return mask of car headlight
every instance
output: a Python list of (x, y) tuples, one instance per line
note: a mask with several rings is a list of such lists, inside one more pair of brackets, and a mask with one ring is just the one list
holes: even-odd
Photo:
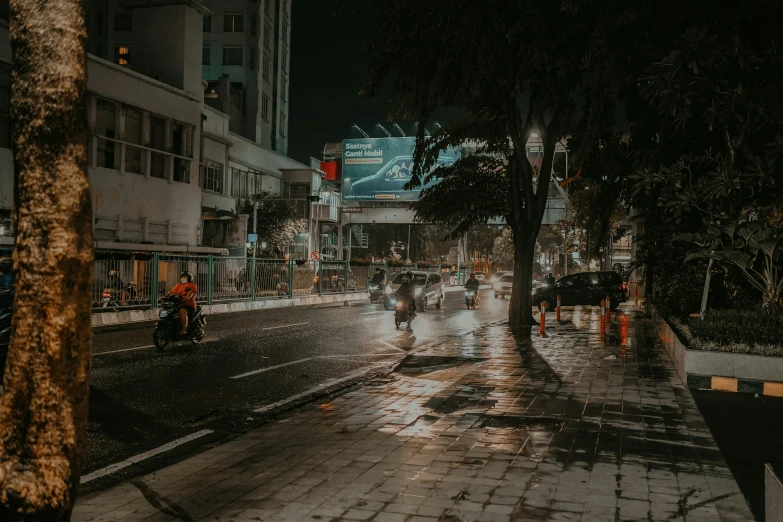
[(385, 291), (388, 294), (392, 294), (393, 291), (391, 286), (389, 285), (387, 285)]

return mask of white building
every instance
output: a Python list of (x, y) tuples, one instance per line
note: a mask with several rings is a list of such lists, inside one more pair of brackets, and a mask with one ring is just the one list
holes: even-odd
[[(88, 55), (88, 120), (90, 137), (89, 174), (93, 192), (96, 248), (110, 250), (207, 253), (244, 255), (248, 216), (242, 214), (246, 198), (261, 189), (279, 193), (284, 169), (308, 168), (233, 130), (230, 115), (204, 102), (208, 83), (202, 80), (202, 51), (204, 16), (215, 16), (209, 8), (195, 0), (88, 0), (88, 25), (98, 35), (90, 40), (90, 50), (116, 60)], [(12, 245), (13, 171), (10, 128), (10, 77), (11, 59), (7, 20), (0, 20), (0, 244)], [(109, 23), (122, 31), (108, 31)]]
[[(290, 57), (290, 0), (192, 0), (187, 3), (202, 14), (203, 39), (193, 52), (200, 51), (200, 55), (189, 58), (201, 60), (200, 76), (208, 83), (205, 90), (206, 103), (231, 116), (230, 130), (264, 147), (286, 155), (288, 142), (288, 76)], [(90, 52), (109, 61), (136, 69), (143, 67), (147, 57), (139, 55), (138, 40), (133, 38), (140, 28), (132, 13), (132, 5), (142, 5), (132, 0), (86, 0)], [(163, 43), (167, 47), (171, 40), (173, 27), (165, 25), (158, 27), (145, 26), (146, 42)], [(154, 77), (165, 72), (152, 70), (148, 73)], [(157, 0), (149, 3), (165, 4), (171, 2)]]

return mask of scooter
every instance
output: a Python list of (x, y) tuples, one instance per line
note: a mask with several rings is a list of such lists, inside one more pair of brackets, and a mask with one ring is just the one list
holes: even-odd
[(406, 299), (397, 299), (395, 305), (395, 324), (398, 329), (403, 322), (407, 323), (407, 327), (409, 327), (416, 314), (411, 315), (409, 306)]
[(182, 304), (182, 298), (179, 296), (167, 296), (162, 299), (161, 310), (159, 315), (160, 319), (153, 334), (153, 340), (154, 344), (159, 350), (163, 350), (171, 341), (184, 341), (188, 340), (194, 345), (200, 343), (205, 334), (206, 320), (201, 307), (197, 307), (196, 311), (189, 317), (187, 333), (183, 335), (179, 335), (180, 327), (180, 323), (178, 317), (178, 312)]
[(382, 285), (375, 283), (369, 283), (369, 297), (371, 303), (383, 302), (387, 301), (383, 298), (386, 296), (385, 289)]
[(471, 309), (471, 308), (475, 309), (476, 305), (481, 301), (477, 294), (477, 291), (473, 289), (465, 290), (465, 300), (467, 309)]

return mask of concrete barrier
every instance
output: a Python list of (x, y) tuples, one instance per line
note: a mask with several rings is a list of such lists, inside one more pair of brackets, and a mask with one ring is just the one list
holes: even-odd
[[(202, 307), (206, 315), (292, 307), (355, 301), (369, 299), (367, 292), (354, 292), (356, 293), (306, 296), (289, 299), (266, 299), (254, 301), (242, 301), (204, 305)], [(159, 310), (154, 309), (148, 310), (126, 310), (114, 312), (92, 313), (92, 327), (98, 327), (149, 321), (157, 321)]]

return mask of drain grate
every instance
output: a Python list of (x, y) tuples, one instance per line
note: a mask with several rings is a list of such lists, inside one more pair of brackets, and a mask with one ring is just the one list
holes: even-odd
[(565, 421), (554, 417), (531, 416), (491, 415), (484, 415), (482, 420), (480, 426), (484, 428), (509, 429), (515, 429), (527, 431), (535, 431), (558, 432), (562, 431), (566, 423)]
[(240, 412), (228, 415), (209, 424), (206, 427), (213, 430), (234, 433), (244, 433), (255, 428), (259, 427), (268, 421), (263, 416), (254, 412)]

